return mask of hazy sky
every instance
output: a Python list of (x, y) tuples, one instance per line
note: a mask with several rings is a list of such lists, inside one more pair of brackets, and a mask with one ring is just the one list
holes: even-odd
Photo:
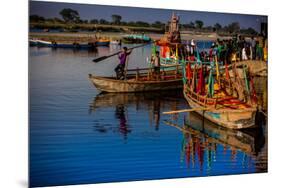
[(151, 23), (156, 21), (167, 22), (170, 18), (173, 11), (180, 16), (180, 23), (184, 24), (191, 22), (189, 21), (201, 20), (204, 22), (204, 26), (214, 25), (215, 23), (219, 23), (223, 26), (227, 25), (233, 22), (239, 22), (241, 28), (246, 28), (251, 27), (260, 32), (260, 22), (267, 22), (267, 16), (254, 15), (236, 14), (215, 13), (207, 12), (189, 11), (161, 9), (138, 8), (115, 6), (94, 5), (84, 4), (63, 3), (51, 2), (46, 2), (30, 1), (30, 15), (35, 14), (49, 18), (57, 17), (62, 18), (59, 14), (60, 10), (64, 8), (69, 8), (74, 9), (78, 11), (81, 19), (100, 19), (102, 18), (111, 21), (111, 14), (118, 14), (122, 16), (122, 20), (127, 21), (143, 21)]

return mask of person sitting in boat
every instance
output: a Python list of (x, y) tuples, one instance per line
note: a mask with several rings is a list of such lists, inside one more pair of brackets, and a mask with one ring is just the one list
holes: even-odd
[(154, 71), (155, 76), (156, 74), (156, 79), (159, 80), (160, 74), (160, 58), (159, 51), (156, 51), (155, 56), (152, 56), (151, 61), (152, 65), (153, 63)]
[(117, 79), (125, 79), (125, 74), (124, 76), (125, 70), (125, 68), (127, 63), (128, 57), (131, 53), (132, 50), (129, 51), (127, 48), (128, 47), (123, 47), (122, 51), (121, 52), (118, 56), (118, 57), (120, 61), (120, 62), (115, 69)]

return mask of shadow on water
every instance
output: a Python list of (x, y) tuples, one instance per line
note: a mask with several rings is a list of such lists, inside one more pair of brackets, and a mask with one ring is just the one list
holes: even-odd
[[(91, 114), (93, 114), (100, 109), (105, 108), (115, 108), (115, 117), (118, 122), (119, 120), (119, 133), (120, 131), (126, 140), (128, 134), (132, 131), (128, 123), (128, 107), (134, 108), (134, 111), (138, 112), (139, 111), (147, 111), (150, 120), (149, 124), (153, 126), (156, 131), (159, 131), (161, 112), (164, 108), (176, 109), (181, 104), (185, 104), (183, 97), (182, 90), (177, 90), (175, 91), (148, 92), (142, 93), (100, 93), (95, 97), (90, 105), (89, 112)], [(98, 125), (99, 126), (95, 126), (95, 130), (103, 133), (108, 131), (110, 128), (106, 128), (106, 125), (102, 126)]]

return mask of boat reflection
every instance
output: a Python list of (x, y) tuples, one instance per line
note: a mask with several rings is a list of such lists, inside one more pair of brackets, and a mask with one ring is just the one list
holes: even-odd
[[(217, 125), (211, 122), (194, 112), (185, 114), (187, 115), (184, 118), (184, 126), (180, 126), (170, 121), (165, 121), (166, 124), (174, 127), (178, 129), (183, 132), (183, 138), (181, 150), (181, 162), (186, 158), (186, 163), (188, 168), (194, 167), (195, 165), (199, 165), (201, 170), (203, 169), (204, 158), (207, 162), (207, 170), (211, 170), (212, 163), (218, 156), (216, 155), (223, 155), (224, 160), (228, 160), (234, 162), (237, 158), (238, 152), (243, 152), (243, 158), (242, 163), (246, 161), (243, 159), (248, 156), (258, 158), (258, 156), (264, 146), (265, 142), (265, 138), (262, 127), (261, 129), (238, 130), (228, 129)], [(222, 151), (218, 151), (218, 146), (223, 147)]]
[[(180, 90), (173, 91), (166, 91), (138, 93), (100, 93), (95, 97), (90, 105), (90, 113), (94, 113), (97, 110), (110, 107), (115, 108), (115, 117), (119, 122), (119, 130), (123, 135), (125, 140), (128, 134), (132, 131), (132, 127), (129, 126), (128, 117), (128, 108), (134, 108), (134, 111), (148, 113), (149, 120), (148, 125), (155, 128), (154, 130), (158, 131), (160, 127), (160, 117), (161, 111), (167, 110), (167, 109), (171, 110), (175, 110), (181, 105), (186, 104), (183, 98), (182, 91)], [(103, 132), (107, 132), (106, 127), (100, 128), (99, 126), (98, 130), (103, 130)]]

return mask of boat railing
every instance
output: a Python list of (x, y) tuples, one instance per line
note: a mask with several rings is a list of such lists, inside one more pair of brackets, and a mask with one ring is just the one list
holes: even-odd
[[(199, 61), (193, 61), (180, 59), (172, 58), (160, 58), (161, 64), (165, 65), (180, 64), (186, 64), (190, 63), (193, 64), (197, 64), (202, 65), (200, 64), (206, 65), (210, 65), (214, 63), (211, 61), (205, 61), (207, 62)], [(223, 65), (223, 62), (218, 62), (218, 65), (221, 66)]]
[[(160, 69), (159, 80), (164, 80), (167, 78), (172, 78), (176, 79), (180, 76), (181, 78), (181, 69), (182, 69), (181, 65), (170, 65), (168, 66), (160, 66)], [(128, 69), (126, 72), (126, 77), (130, 77), (135, 76), (135, 80), (139, 80), (140, 77), (147, 77), (147, 80), (154, 80), (154, 78), (156, 73), (154, 73), (154, 68), (152, 67), (148, 67), (150, 68), (144, 68)]]
[(184, 91), (186, 95), (187, 95), (193, 100), (203, 106), (208, 106), (206, 105), (210, 106), (211, 105), (216, 106), (218, 99), (209, 98), (205, 95), (201, 95), (191, 90), (191, 88), (185, 84)]

